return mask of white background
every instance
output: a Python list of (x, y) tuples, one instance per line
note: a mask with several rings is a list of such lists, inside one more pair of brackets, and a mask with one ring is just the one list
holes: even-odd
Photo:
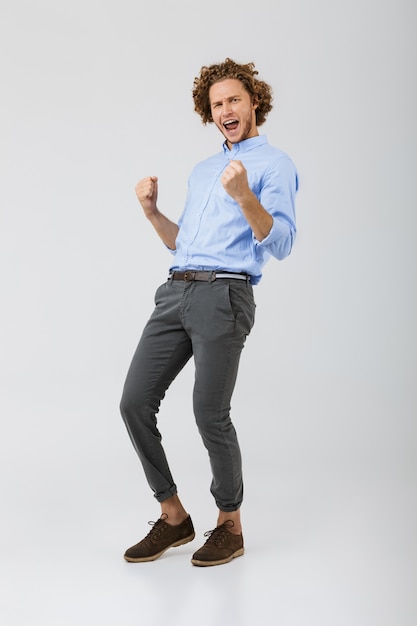
[[(1, 576), (0, 621), (5, 625), (104, 626), (108, 624), (271, 623), (287, 626), (414, 626), (417, 619), (416, 594), (416, 225), (416, 8), (412, 0), (265, 0), (224, 3), (73, 0), (0, 0), (0, 220), (1, 306), (0, 570)], [(160, 208), (174, 220), (182, 211), (188, 174), (195, 162), (219, 150), (223, 138), (213, 126), (204, 127), (193, 109), (192, 84), (201, 67), (226, 58), (255, 63), (260, 77), (273, 85), (275, 106), (261, 132), (293, 158), (299, 170), (298, 235), (291, 257), (280, 263), (271, 260), (256, 291), (257, 321), (244, 352), (232, 409), (244, 456), (246, 495), (242, 511), (247, 552), (243, 558), (221, 568), (193, 569), (188, 560), (216, 519), (207, 457), (195, 428), (191, 406), (192, 364), (188, 365), (169, 392), (160, 413), (160, 425), (180, 494), (196, 525), (197, 543), (172, 551), (155, 563), (131, 567), (122, 560), (123, 551), (147, 532), (146, 521), (160, 515), (121, 421), (118, 406), (126, 371), (143, 326), (152, 310), (154, 290), (165, 277), (171, 259), (142, 215), (133, 190), (138, 179), (151, 173), (160, 176)]]

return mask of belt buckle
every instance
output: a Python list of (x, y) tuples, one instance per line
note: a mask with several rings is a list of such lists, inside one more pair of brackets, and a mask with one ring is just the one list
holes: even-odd
[(194, 280), (195, 276), (195, 272), (193, 271), (185, 271), (184, 274), (184, 281), (186, 282), (190, 282)]

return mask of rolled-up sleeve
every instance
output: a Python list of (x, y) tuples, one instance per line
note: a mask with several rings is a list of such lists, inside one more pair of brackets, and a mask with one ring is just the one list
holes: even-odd
[(278, 260), (282, 260), (290, 254), (296, 235), (295, 202), (295, 198), (298, 187), (298, 177), (296, 169), (290, 158), (285, 155), (278, 159), (265, 175), (259, 196), (259, 200), (262, 205), (272, 216), (273, 222), (270, 232), (261, 242), (254, 237), (254, 243), (256, 247), (262, 248), (262, 252), (266, 251)]

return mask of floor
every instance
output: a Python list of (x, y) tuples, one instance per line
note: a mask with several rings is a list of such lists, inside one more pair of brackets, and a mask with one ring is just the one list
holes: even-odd
[[(194, 501), (192, 515), (197, 535), (192, 543), (168, 551), (158, 561), (142, 564), (128, 564), (122, 558), (123, 550), (148, 532), (147, 520), (158, 516), (157, 504), (148, 499), (150, 516), (139, 509), (138, 500), (132, 498), (130, 478), (120, 484), (109, 471), (104, 482), (91, 467), (89, 472), (84, 468), (84, 480), (67, 478), (60, 491), (56, 479), (26, 496), (26, 505), (17, 493), (8, 496), (8, 515), (2, 517), (5, 525), (1, 547), (0, 572), (2, 576), (0, 610), (0, 623), (5, 626), (105, 626), (145, 624), (149, 626), (198, 624), (202, 626), (231, 623), (250, 626), (265, 623), (286, 626), (415, 626), (417, 617), (416, 591), (415, 496), (412, 485), (395, 477), (372, 477), (372, 472), (348, 474), (335, 466), (334, 472), (282, 476), (266, 509), (268, 485), (262, 485), (260, 470), (254, 468), (246, 482), (246, 503), (242, 510), (246, 553), (227, 565), (199, 569), (190, 564), (191, 553), (203, 542), (203, 532), (211, 528), (213, 511), (208, 496)], [(186, 489), (193, 494), (202, 479), (198, 471), (190, 477)], [(138, 471), (132, 458), (131, 471)]]

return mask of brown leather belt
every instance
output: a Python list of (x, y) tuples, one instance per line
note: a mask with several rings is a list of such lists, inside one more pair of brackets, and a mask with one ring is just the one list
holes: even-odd
[(170, 274), (168, 278), (172, 280), (181, 280), (186, 282), (197, 281), (212, 282), (216, 280), (225, 278), (230, 279), (244, 280), (249, 283), (250, 279), (250, 276), (246, 274), (241, 273), (206, 271), (188, 270), (186, 271), (175, 271)]

